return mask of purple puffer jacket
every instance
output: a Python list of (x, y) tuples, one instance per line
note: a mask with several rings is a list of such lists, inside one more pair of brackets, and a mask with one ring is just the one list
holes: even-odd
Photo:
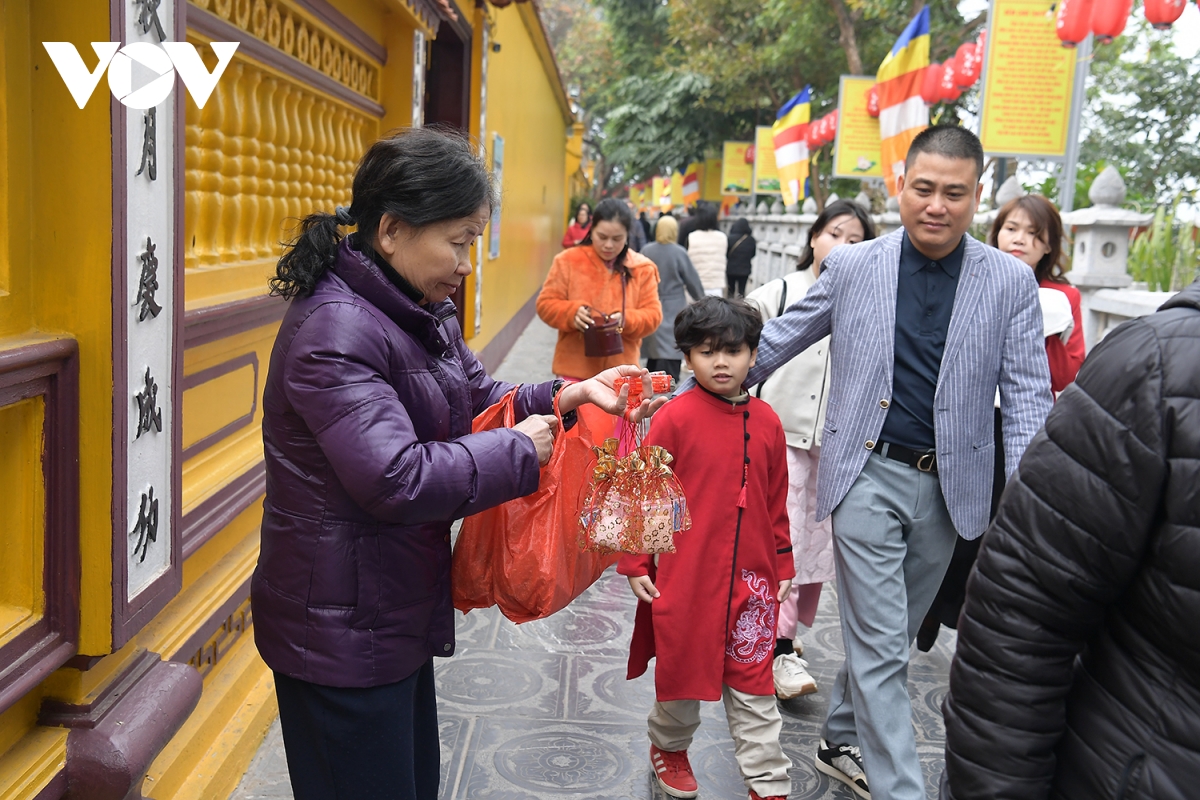
[[(536, 490), (540, 470), (531, 439), (510, 429), (471, 434), (472, 419), (513, 387), (491, 379), (465, 344), (450, 301), (422, 309), (393, 286), (371, 260), (342, 241), (335, 266), (319, 280), (312, 295), (292, 300), (275, 342), (265, 388), (263, 429), (267, 483), (259, 561), (252, 580), (253, 629), (259, 651), (270, 668), (306, 682), (339, 687), (370, 687), (403, 680), (433, 655), (448, 656), (455, 650), (450, 590), (450, 522)], [(552, 412), (552, 383), (524, 386), (518, 394), (517, 415)]]

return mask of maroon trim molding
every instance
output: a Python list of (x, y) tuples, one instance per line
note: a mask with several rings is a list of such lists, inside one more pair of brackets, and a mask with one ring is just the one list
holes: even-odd
[(192, 511), (183, 517), (182, 537), (183, 541), (183, 558), (187, 558), (219, 531), (250, 506), (266, 492), (265, 462), (258, 462), (255, 466), (243, 473), (202, 502)]
[(239, 41), (239, 51), (312, 87), (333, 96), (376, 118), (384, 116), (384, 107), (305, 64), (208, 11), (192, 6), (188, 11), (188, 24), (194, 31), (215, 41)]
[(516, 313), (495, 337), (477, 353), (477, 357), (483, 365), (486, 371), (490, 374), (496, 370), (512, 348), (521, 334), (536, 315), (537, 292)]
[[(172, 657), (173, 661), (191, 664), (204, 678), (251, 625), (251, 612), (249, 606), (252, 579), (248, 578), (197, 630)], [(246, 606), (243, 613), (238, 613), (242, 606)]]
[(385, 46), (378, 43), (368, 34), (326, 0), (295, 0), (296, 4), (313, 14), (331, 28), (344, 36), (367, 53), (381, 65), (386, 64), (387, 50)]
[(80, 593), (79, 513), (79, 368), (78, 347), (75, 339), (59, 339), (0, 351), (0, 407), (39, 396), (44, 398), (42, 470), (44, 486), (44, 530), (42, 586), (46, 600), (41, 618), (0, 648), (0, 713), (6, 710), (75, 654), (78, 640)]
[(151, 763), (195, 708), (203, 688), (203, 679), (191, 666), (163, 660), (155, 653), (142, 651), (126, 668), (92, 703), (70, 704), (51, 699), (44, 700), (39, 719), (39, 725), (68, 727), (66, 776), (68, 796), (115, 800), (142, 796), (139, 787)]
[(254, 297), (226, 303), (195, 308), (183, 314), (184, 337), (183, 348), (190, 348), (215, 341), (269, 324), (280, 322), (288, 306), (287, 301), (275, 296), (261, 295)]
[(217, 365), (184, 377), (181, 384), (183, 392), (249, 365), (253, 368), (252, 406), (248, 412), (214, 432), (189, 445), (182, 450), (182, 459), (186, 460), (228, 436), (235, 431), (247, 426), (253, 421), (257, 407), (259, 380), (259, 364), (256, 352), (249, 352)]

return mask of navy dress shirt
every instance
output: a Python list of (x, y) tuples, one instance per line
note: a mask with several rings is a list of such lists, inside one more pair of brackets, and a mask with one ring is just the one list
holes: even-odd
[(880, 438), (884, 441), (921, 451), (935, 449), (934, 398), (965, 249), (965, 237), (952, 253), (939, 261), (933, 261), (919, 252), (905, 233), (902, 242), (897, 286), (893, 384), (892, 397)]

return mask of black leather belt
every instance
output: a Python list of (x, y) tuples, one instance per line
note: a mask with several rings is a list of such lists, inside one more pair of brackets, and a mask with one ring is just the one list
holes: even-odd
[(892, 443), (879, 441), (875, 444), (873, 451), (881, 455), (903, 463), (922, 472), (937, 474), (936, 452), (932, 451), (922, 451), (914, 450)]

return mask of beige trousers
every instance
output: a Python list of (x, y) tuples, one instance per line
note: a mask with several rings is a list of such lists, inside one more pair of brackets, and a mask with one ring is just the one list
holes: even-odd
[[(746, 786), (761, 797), (789, 795), (791, 786), (788, 771), (792, 764), (783, 751), (779, 740), (782, 722), (774, 695), (764, 696), (752, 695), (724, 686), (722, 695), (730, 732), (734, 741), (736, 758)], [(678, 700), (655, 703), (648, 719), (649, 738), (654, 745), (665, 751), (678, 751), (688, 749), (700, 724), (700, 700)]]

